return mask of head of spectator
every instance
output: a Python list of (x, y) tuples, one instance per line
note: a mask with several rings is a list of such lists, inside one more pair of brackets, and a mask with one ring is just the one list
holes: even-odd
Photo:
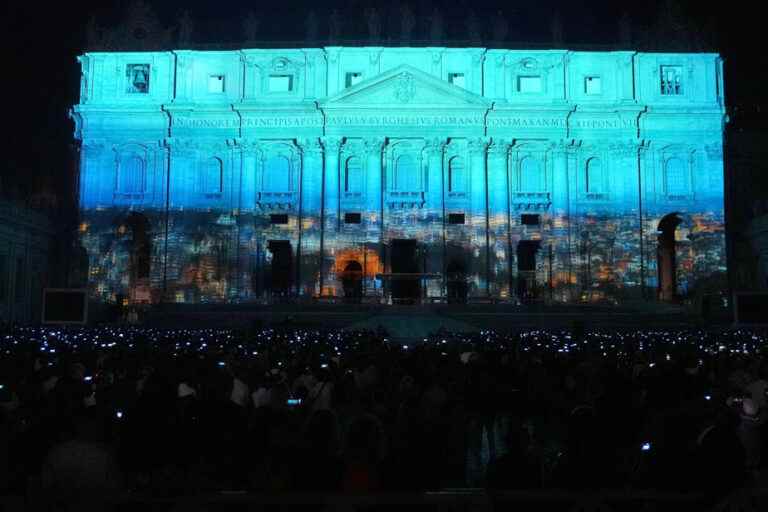
[(335, 413), (328, 409), (321, 409), (313, 413), (310, 417), (305, 427), (304, 441), (314, 451), (327, 455), (337, 455), (340, 449), (340, 439), (338, 419)]

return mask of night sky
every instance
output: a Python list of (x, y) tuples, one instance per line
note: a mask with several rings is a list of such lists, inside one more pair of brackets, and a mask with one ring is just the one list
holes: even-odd
[[(92, 14), (100, 26), (113, 26), (121, 21), (128, 1), (114, 2), (95, 0), (60, 2), (56, 7), (40, 2), (7, 0), (0, 5), (0, 32), (4, 38), (3, 83), (6, 113), (3, 133), (4, 159), (0, 165), (5, 193), (14, 188), (21, 196), (40, 188), (42, 183), (57, 190), (71, 182), (71, 151), (73, 127), (66, 110), (78, 101), (79, 67), (74, 58), (86, 48), (85, 26)], [(619, 19), (625, 11), (631, 19), (635, 41), (651, 41), (661, 49), (668, 43), (652, 31), (659, 9), (667, 0), (647, 0), (628, 6), (615, 0), (573, 1), (539, 0), (535, 2), (464, 0), (446, 2), (418, 0), (408, 2), (416, 17), (413, 39), (427, 39), (429, 32), (428, 18), (437, 4), (444, 11), (446, 36), (458, 44), (466, 40), (466, 21), (470, 8), (477, 14), (484, 36), (490, 37), (492, 19), (500, 8), (509, 21), (508, 48), (550, 44), (552, 15), (558, 12), (563, 25), (564, 47), (581, 49), (594, 44), (596, 49), (609, 49), (619, 42)], [(196, 21), (194, 41), (203, 45), (223, 45), (235, 48), (243, 39), (242, 20), (251, 9), (261, 21), (257, 39), (294, 46), (304, 44), (306, 11), (313, 9), (318, 19), (318, 45), (328, 44), (327, 18), (334, 7), (342, 14), (342, 40), (359, 41), (368, 37), (363, 10), (374, 5), (382, 9), (382, 36), (392, 37), (395, 45), (400, 31), (400, 2), (280, 0), (273, 9), (268, 2), (225, 0), (150, 0), (162, 25), (172, 28), (185, 8)], [(707, 2), (684, 0), (677, 3), (690, 32), (696, 34), (699, 48), (720, 52), (726, 60), (726, 94), (733, 126), (761, 125), (764, 115), (768, 62), (764, 46), (765, 20), (753, 10), (738, 2), (711, 5)], [(669, 45), (674, 45), (679, 32), (670, 36)]]

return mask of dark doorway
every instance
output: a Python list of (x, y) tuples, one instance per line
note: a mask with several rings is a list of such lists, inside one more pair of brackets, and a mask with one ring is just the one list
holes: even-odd
[(520, 300), (525, 303), (535, 300), (537, 291), (536, 280), (536, 255), (540, 247), (540, 241), (536, 240), (523, 240), (518, 243), (517, 248), (517, 269), (518, 273), (517, 288), (517, 295)]
[(291, 245), (289, 241), (283, 240), (270, 240), (268, 243), (268, 249), (271, 253), (271, 274), (268, 278), (268, 284), (270, 292), (273, 296), (285, 296), (290, 294), (291, 287), (293, 279), (293, 258)]
[(342, 283), (345, 301), (349, 303), (360, 303), (362, 298), (363, 292), (362, 282), (363, 274), (363, 267), (358, 261), (350, 261), (344, 268), (342, 276)]
[(391, 270), (393, 275), (392, 286), (392, 297), (394, 301), (402, 303), (415, 303), (418, 299), (420, 295), (419, 267), (417, 255), (417, 241), (412, 239), (394, 239), (391, 243)]
[(466, 303), (468, 295), (468, 285), (465, 265), (461, 262), (454, 260), (449, 263), (446, 270), (447, 286), (447, 299), (449, 303)]
[(676, 239), (675, 232), (682, 221), (676, 213), (671, 213), (662, 218), (658, 226), (658, 240), (657, 257), (658, 279), (658, 287), (657, 291), (659, 299), (663, 301), (674, 301), (677, 296), (677, 284)]
[(149, 278), (150, 274), (152, 244), (149, 221), (143, 214), (136, 212), (132, 212), (127, 218), (125, 223), (131, 231), (132, 238), (130, 248), (130, 275), (133, 285), (137, 280)]

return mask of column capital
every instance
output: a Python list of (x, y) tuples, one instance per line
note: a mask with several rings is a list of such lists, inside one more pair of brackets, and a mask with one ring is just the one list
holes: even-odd
[(168, 137), (164, 139), (163, 144), (173, 156), (190, 156), (202, 149), (200, 142), (195, 139), (191, 138)]
[(431, 156), (442, 156), (445, 149), (447, 143), (447, 139), (443, 137), (436, 137), (427, 140), (425, 147), (427, 154)]
[(364, 139), (364, 150), (366, 154), (371, 155), (380, 155), (383, 148), (386, 144), (386, 137), (372, 137)]
[(305, 157), (309, 157), (322, 155), (323, 149), (319, 139), (314, 137), (309, 138), (299, 139), (295, 142), (300, 151)]
[(614, 156), (619, 157), (636, 157), (638, 153), (642, 146), (633, 141), (626, 142), (618, 142), (610, 145), (609, 149)]
[(107, 145), (105, 141), (97, 139), (88, 139), (81, 144), (81, 149), (91, 156), (97, 156), (103, 153), (107, 149)]
[(242, 151), (249, 151), (253, 152), (258, 151), (262, 149), (262, 145), (258, 139), (236, 138), (231, 139), (231, 146)]
[(507, 156), (511, 145), (509, 141), (502, 139), (493, 139), (491, 144), (488, 149), (489, 156), (498, 158)]
[(338, 156), (340, 150), (343, 145), (344, 141), (342, 137), (330, 137), (326, 136), (321, 138), (320, 141), (322, 145), (326, 152), (326, 155), (334, 155)]
[(468, 146), (470, 153), (485, 153), (489, 145), (490, 141), (490, 137), (479, 137), (468, 140)]

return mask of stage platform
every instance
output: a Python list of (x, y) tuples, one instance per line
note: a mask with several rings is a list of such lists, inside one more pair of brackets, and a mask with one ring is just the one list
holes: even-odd
[(579, 323), (588, 328), (667, 328), (706, 325), (699, 317), (689, 314), (684, 306), (640, 302), (623, 306), (602, 306), (594, 305), (520, 306), (508, 304), (416, 305), (307, 304), (191, 306), (171, 305), (151, 308), (144, 317), (143, 324), (159, 327), (214, 327), (247, 328), (255, 326), (292, 325), (307, 327), (326, 327), (350, 329), (386, 329), (393, 338), (414, 339), (422, 338), (442, 327), (455, 332), (469, 332), (490, 329), (501, 331), (513, 331), (543, 328), (571, 328)]

